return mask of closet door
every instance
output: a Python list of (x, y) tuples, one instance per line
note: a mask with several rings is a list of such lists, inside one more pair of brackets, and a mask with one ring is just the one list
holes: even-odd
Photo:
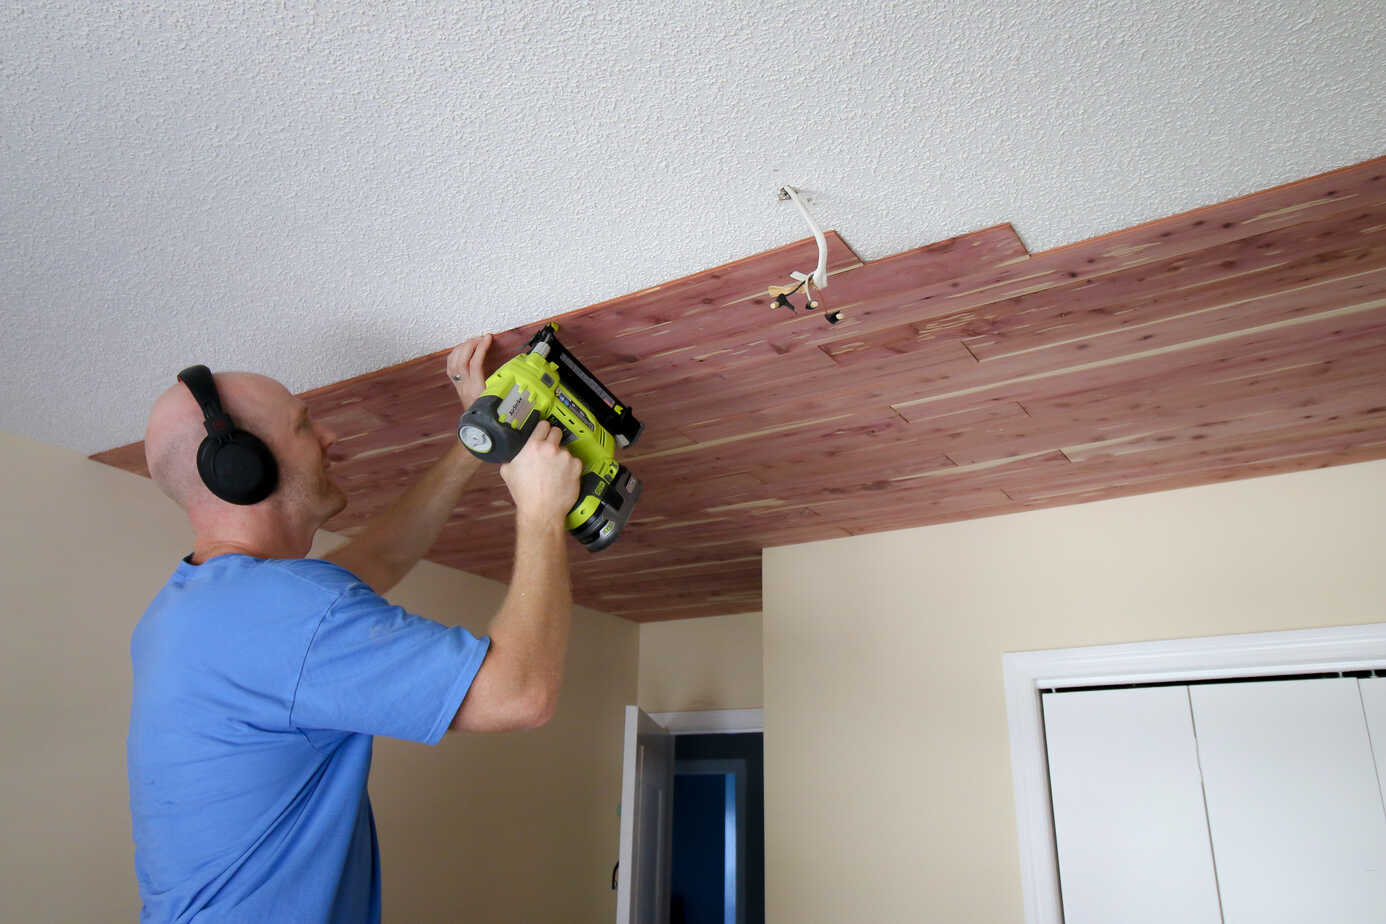
[(1383, 803), (1383, 810), (1386, 814), (1386, 678), (1375, 677), (1359, 679), (1359, 690), (1362, 698), (1369, 736), (1374, 752), (1374, 761)]
[(1218, 924), (1220, 916), (1187, 692), (1183, 686), (1051, 693), (1042, 697), (1065, 924), (1170, 924)]
[(1224, 919), (1229, 924), (1320, 921), (1380, 921), (1386, 913), (1386, 823), (1357, 680), (1343, 678), (1197, 685), (1189, 687)]

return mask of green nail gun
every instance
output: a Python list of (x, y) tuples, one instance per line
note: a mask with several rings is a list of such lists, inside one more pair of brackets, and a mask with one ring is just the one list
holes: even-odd
[(565, 517), (570, 533), (593, 553), (611, 545), (623, 529), (642, 490), (641, 482), (613, 457), (618, 444), (622, 449), (636, 442), (644, 427), (556, 338), (557, 325), (549, 324), (533, 336), (524, 352), (509, 360), (486, 380), (484, 393), (460, 416), (458, 438), (479, 460), (505, 464), (518, 454), (541, 419), (562, 431), (562, 444), (584, 464), (578, 500)]

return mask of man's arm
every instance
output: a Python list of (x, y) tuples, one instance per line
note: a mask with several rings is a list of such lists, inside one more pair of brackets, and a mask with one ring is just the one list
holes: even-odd
[(451, 730), (494, 731), (533, 727), (546, 723), (556, 709), (571, 618), (571, 599), (564, 516), (577, 497), (582, 464), (559, 444), (562, 432), (541, 421), (522, 452), (501, 470), (516, 504), (516, 556), (509, 591), (488, 630), (492, 645), (451, 725)]
[[(388, 508), (367, 523), (363, 530), (340, 547), (324, 557), (353, 573), (379, 594), (383, 594), (399, 582), (428, 551), (455, 508), (469, 479), (482, 464), (459, 443), (454, 443), (446, 454)], [(484, 391), (483, 363), (492, 339), (490, 334), (464, 342), (454, 349), (447, 359), (446, 370), (466, 408)]]
[(468, 480), (482, 463), (458, 442), (387, 509), (369, 521), (362, 531), (340, 547), (324, 557), (353, 573), (379, 594), (383, 594), (400, 581), (427, 552), (456, 507)]

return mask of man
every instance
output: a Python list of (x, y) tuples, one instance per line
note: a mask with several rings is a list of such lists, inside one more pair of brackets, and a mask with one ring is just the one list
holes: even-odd
[[(564, 516), (577, 497), (581, 463), (559, 446), (560, 433), (541, 422), (523, 451), (500, 470), (516, 506), (516, 551), (511, 587), (483, 639), (406, 612), (381, 598), (425, 554), (454, 509), (477, 462), (459, 443), (357, 536), (321, 560), (305, 559), (317, 528), (345, 507), (346, 496), (327, 474), (334, 435), (310, 419), (306, 406), (274, 380), (244, 372), (215, 375), (215, 393), (234, 427), (257, 436), (272, 455), (273, 489), (262, 501), (231, 503), (215, 495), (199, 471), (199, 446), (215, 428), (189, 383), (176, 385), (156, 401), (145, 436), (150, 474), (162, 490), (185, 510), (196, 534), (193, 547), (136, 626), (131, 643), (134, 686), (127, 754), (137, 874), (147, 921), (376, 921), (380, 915), (380, 871), (374, 824), (366, 788), (374, 734), (437, 744), (446, 730), (493, 731), (540, 726), (553, 714), (559, 689), (571, 610)], [(447, 371), (465, 407), (483, 390), (488, 336), (460, 344), (447, 359)]]

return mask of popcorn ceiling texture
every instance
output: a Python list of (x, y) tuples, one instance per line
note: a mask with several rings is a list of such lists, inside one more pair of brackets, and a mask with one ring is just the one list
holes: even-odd
[(0, 428), (91, 453), (140, 438), (149, 405), (187, 363), (264, 371), (300, 392), (451, 345), (472, 334), (525, 324), (806, 237), (801, 216), (774, 193), (785, 182), (806, 190), (816, 215), (868, 260), (1008, 220), (1034, 252), (1377, 156), (1386, 151), (1386, 5), (1377, 0), (1006, 2), (767, 2), (686, 4), (349, 2), (246, 4), (176, 0), (141, 5), (10, 1), (0, 11), (0, 309), (3, 313)]

